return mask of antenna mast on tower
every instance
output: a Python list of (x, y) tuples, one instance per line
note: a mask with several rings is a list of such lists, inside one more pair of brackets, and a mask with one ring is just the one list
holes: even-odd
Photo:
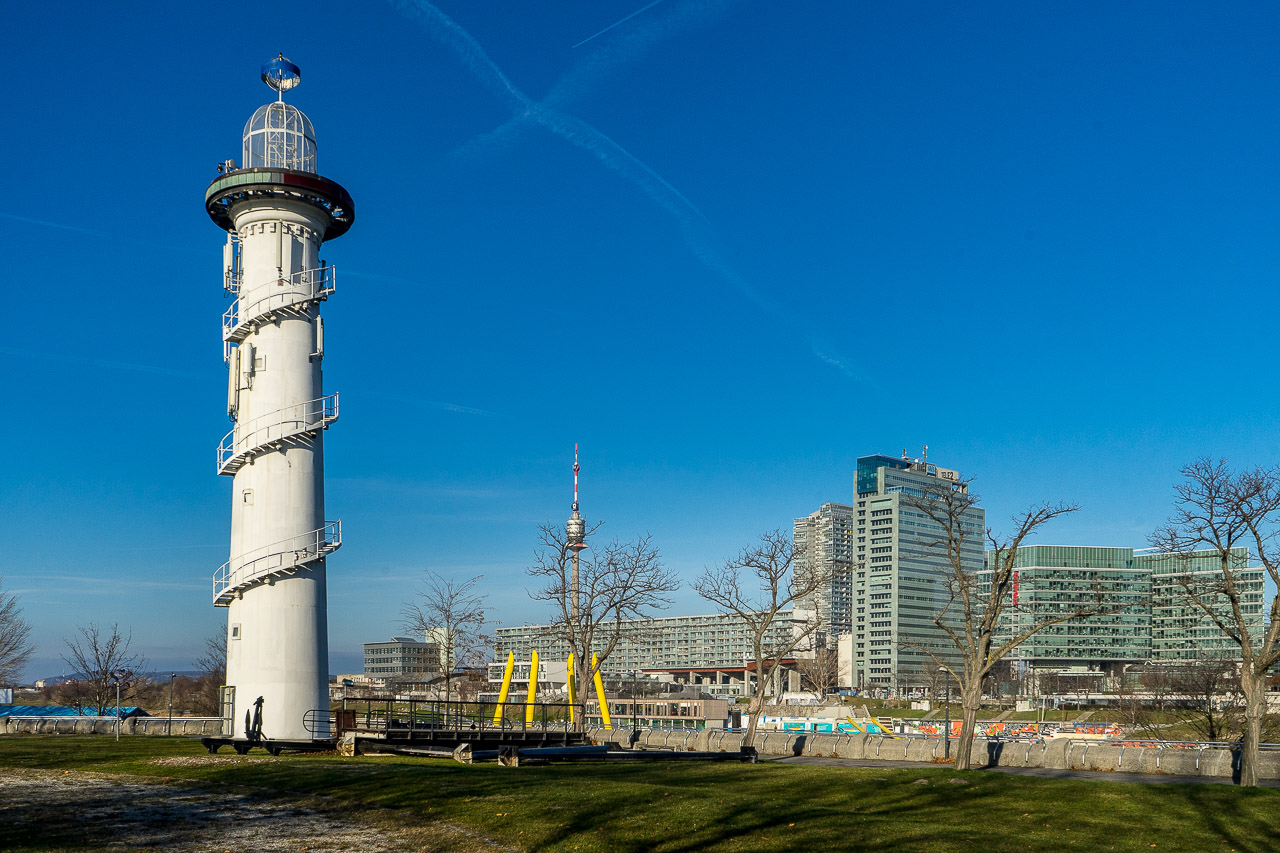
[(570, 611), (571, 617), (576, 621), (580, 611), (579, 559), (580, 552), (588, 547), (585, 543), (585, 523), (580, 514), (578, 477), (580, 470), (578, 455), (578, 443), (575, 444), (573, 472), (574, 476), (574, 497), (572, 507), (572, 514), (566, 525), (566, 545), (571, 552)]

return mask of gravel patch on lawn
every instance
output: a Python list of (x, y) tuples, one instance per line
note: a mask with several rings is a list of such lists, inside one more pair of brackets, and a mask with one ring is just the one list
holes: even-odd
[[(191, 784), (78, 772), (36, 771), (0, 771), (0, 850), (69, 850), (120, 851), (141, 849), (219, 853), (226, 851), (375, 851), (382, 853), (429, 850), (494, 849), (485, 840), (449, 827), (436, 826), (403, 831), (377, 825), (387, 823), (341, 814), (342, 808), (313, 799), (265, 797), (251, 793), (210, 789)], [(187, 763), (190, 759), (163, 759)]]

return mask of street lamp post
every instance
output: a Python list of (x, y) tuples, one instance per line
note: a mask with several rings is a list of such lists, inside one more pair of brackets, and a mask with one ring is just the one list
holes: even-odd
[(115, 732), (117, 743), (120, 738), (120, 706), (121, 702), (120, 695), (120, 688), (121, 680), (118, 673), (115, 680), (116, 692), (116, 711), (117, 709)]
[(944, 760), (950, 760), (950, 719), (949, 708), (950, 702), (949, 671), (944, 667), (940, 667), (940, 671), (944, 674), (945, 688), (945, 711), (944, 734)]
[(171, 735), (171, 729), (173, 710), (173, 693), (174, 679), (177, 673), (171, 673), (169, 684), (169, 691), (168, 714), (166, 726), (166, 735)]
[(638, 730), (638, 708), (637, 704), (638, 678), (638, 670), (633, 669), (633, 689), (632, 694), (633, 715), (632, 736), (635, 737), (635, 734)]

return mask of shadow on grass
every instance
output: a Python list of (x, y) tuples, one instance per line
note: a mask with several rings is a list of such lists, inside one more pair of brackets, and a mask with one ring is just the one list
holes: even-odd
[(33, 742), (14, 752), (0, 746), (0, 766), (48, 766), (168, 775), (253, 790), (322, 795), (355, 808), (389, 808), (422, 825), (439, 820), (530, 851), (571, 849), (620, 851), (787, 850), (793, 849), (907, 851), (968, 850), (1061, 850), (1156, 849), (1261, 851), (1272, 849), (1272, 817), (1280, 803), (1280, 790), (1242, 790), (1225, 786), (1157, 785), (1039, 778), (988, 772), (958, 773), (951, 769), (858, 768), (786, 764), (598, 764), (501, 767), (490, 764), (465, 766), (439, 759), (288, 756), (278, 759), (192, 760), (181, 766), (147, 764), (150, 757), (196, 753), (190, 745), (141, 748), (94, 746), (80, 751), (49, 738), (43, 746)]

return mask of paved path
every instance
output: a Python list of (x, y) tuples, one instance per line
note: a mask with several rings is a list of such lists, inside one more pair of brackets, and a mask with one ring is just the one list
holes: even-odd
[[(1062, 770), (1038, 768), (1002, 767), (987, 767), (973, 772), (996, 773), (1044, 778), (1091, 780), (1115, 782), (1130, 782), (1144, 784), (1182, 784), (1186, 785), (1219, 784), (1234, 785), (1229, 777), (1175, 776), (1173, 775), (1076, 770)], [(927, 762), (890, 761), (866, 759), (849, 759), (818, 756), (761, 756), (760, 760), (780, 763), (825, 766), (838, 766), (883, 769), (948, 769), (947, 765)], [(1280, 780), (1262, 780), (1260, 787), (1280, 787)]]

